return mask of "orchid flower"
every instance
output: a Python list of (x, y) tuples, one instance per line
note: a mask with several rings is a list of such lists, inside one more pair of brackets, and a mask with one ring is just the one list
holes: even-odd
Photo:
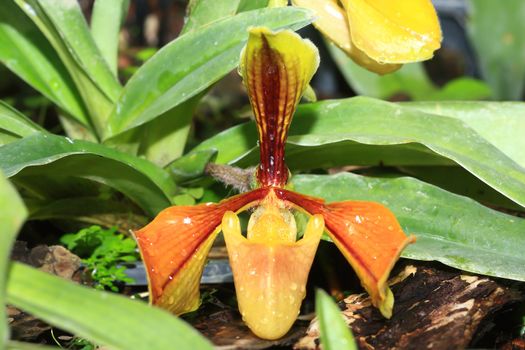
[(439, 21), (431, 0), (292, 0), (293, 5), (314, 10), (318, 18), (312, 24), (357, 63), (368, 70), (381, 74), (390, 73), (400, 68), (402, 64), (406, 63), (426, 60), (432, 57), (435, 50), (439, 49), (442, 37)]
[[(286, 189), (289, 171), (284, 161), (285, 144), (290, 123), (299, 100), (319, 64), (318, 50), (311, 42), (288, 30), (275, 33), (260, 27), (250, 30), (248, 42), (241, 55), (240, 72), (248, 91), (259, 134), (260, 163), (256, 171), (257, 188), (219, 202), (188, 206), (175, 206), (165, 209), (147, 226), (135, 233), (147, 271), (151, 303), (177, 314), (193, 311), (199, 307), (199, 283), (207, 255), (219, 231), (223, 233), (232, 269), (239, 308), (244, 321), (257, 336), (268, 339), (279, 339), (288, 331), (296, 319), (305, 294), (307, 278), (322, 234), (325, 230), (355, 270), (372, 301), (386, 318), (392, 315), (393, 297), (386, 280), (401, 251), (413, 239), (404, 234), (394, 215), (383, 205), (371, 202), (351, 201), (326, 204), (323, 199), (310, 197)], [(297, 241), (297, 228), (292, 210), (299, 210), (310, 215), (303, 237)], [(237, 213), (247, 210), (252, 211), (247, 227), (246, 237), (242, 235)]]

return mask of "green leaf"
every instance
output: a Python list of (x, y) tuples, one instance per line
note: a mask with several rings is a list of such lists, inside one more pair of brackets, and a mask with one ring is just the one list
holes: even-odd
[(344, 321), (341, 311), (335, 303), (327, 293), (320, 289), (316, 290), (316, 300), (315, 305), (317, 318), (319, 323), (321, 344), (322, 344), (324, 350), (339, 350), (343, 349), (348, 350), (357, 350), (358, 348), (350, 329)]
[(360, 200), (380, 202), (389, 208), (397, 217), (405, 232), (417, 235), (417, 242), (409, 246), (403, 253), (403, 257), (420, 260), (436, 260), (453, 267), (471, 272), (504, 278), (525, 281), (525, 258), (522, 253), (525, 242), (525, 220), (489, 209), (466, 197), (459, 196), (412, 178), (404, 177), (392, 179), (382, 179), (366, 177), (348, 173), (342, 173), (335, 175), (305, 175), (293, 177), (292, 182), (295, 190), (301, 193), (323, 198), (330, 202), (346, 200)]
[(168, 173), (147, 161), (109, 148), (102, 145), (80, 140), (75, 141), (62, 137), (49, 134), (36, 134), (4, 146), (0, 150), (0, 166), (7, 176), (23, 177), (25, 181), (37, 180), (44, 176), (57, 177), (61, 178), (76, 177), (84, 178), (110, 186), (123, 193), (136, 203), (149, 215), (154, 215), (161, 210), (170, 205), (169, 199), (175, 192), (175, 186)]
[(414, 166), (408, 167), (404, 166), (399, 168), (402, 172), (425, 182), (430, 183), (448, 191), (471, 198), (483, 204), (499, 208), (506, 208), (518, 211), (523, 211), (523, 208), (486, 184), (464, 169), (458, 166)]
[(383, 99), (387, 99), (397, 94), (403, 93), (416, 100), (422, 99), (434, 93), (436, 88), (426, 74), (422, 63), (415, 63), (405, 64), (402, 68), (395, 72), (381, 76), (375, 73), (369, 71), (353, 62), (344, 52), (332, 44), (327, 44), (330, 53), (348, 83), (358, 94)]
[(239, 6), (240, 0), (216, 0), (212, 2), (208, 0), (192, 0), (190, 3), (190, 12), (186, 22), (180, 34), (185, 34), (211, 23), (219, 19), (235, 15)]
[[(6, 103), (0, 100), (0, 135), (5, 134), (14, 136), (13, 141), (19, 138), (25, 137), (37, 132), (45, 131), (45, 130), (18, 111)], [(0, 146), (4, 144), (0, 136)]]
[(521, 100), (524, 92), (525, 64), (525, 38), (523, 34), (525, 30), (525, 22), (521, 20), (525, 15), (525, 2), (518, 0), (495, 1), (491, 0), (468, 0), (470, 11), (468, 18), (468, 34), (475, 49), (482, 73), (485, 79), (491, 87), (495, 98), (502, 100)]
[[(273, 29), (290, 28), (297, 29), (309, 23), (312, 17), (310, 11), (290, 8), (277, 8), (251, 11), (217, 21), (200, 29), (181, 36), (160, 50), (137, 71), (127, 84), (112, 114), (107, 127), (107, 136), (111, 137), (147, 122), (155, 118), (201, 92), (237, 66), (240, 52), (248, 36), (247, 29), (252, 26), (264, 25)], [(172, 62), (183, 62), (188, 64), (176, 64)]]
[(208, 149), (201, 151), (194, 151), (176, 160), (167, 166), (165, 170), (169, 171), (175, 182), (180, 183), (202, 176), (204, 174), (206, 165), (217, 157), (217, 151), (213, 149)]
[(465, 101), (461, 102), (430, 102), (402, 103), (403, 107), (419, 110), (428, 113), (451, 117), (461, 120), (473, 129), (479, 134), (520, 165), (525, 168), (525, 136), (525, 103), (515, 102), (484, 102)]
[(126, 153), (134, 154), (145, 158), (159, 166), (163, 167), (181, 156), (183, 153), (190, 129), (193, 113), (203, 94), (202, 93), (197, 95), (141, 126), (130, 130), (106, 141), (105, 144), (109, 146), (120, 150)]
[(93, 7), (91, 22), (91, 32), (94, 40), (101, 54), (104, 58), (109, 68), (114, 75), (117, 76), (117, 65), (119, 37), (120, 28), (126, 17), (129, 5), (129, 0), (114, 0), (110, 1), (104, 0), (96, 0)]
[[(127, 143), (135, 144), (138, 149), (134, 152), (160, 166), (165, 166), (182, 155), (184, 150), (189, 132), (194, 111), (201, 99), (207, 91), (207, 89), (138, 128), (133, 129), (115, 138), (111, 139), (109, 143), (114, 143), (118, 144), (123, 140)], [(189, 17), (182, 30), (182, 34), (197, 30), (201, 27), (222, 18), (234, 15), (238, 6), (238, 0), (215, 0), (212, 7), (210, 2), (205, 0), (194, 0), (188, 5), (191, 9)]]
[(348, 83), (358, 94), (383, 99), (388, 99), (393, 97), (398, 94), (405, 94), (411, 99), (416, 101), (427, 100), (477, 100), (487, 98), (491, 96), (491, 90), (484, 82), (469, 78), (459, 78), (451, 81), (441, 88), (436, 87), (429, 78), (426, 73), (422, 63), (412, 63), (406, 64), (399, 70), (382, 76), (369, 71), (356, 64), (341, 50), (332, 44), (328, 44), (329, 50), (334, 60)]
[(268, 6), (269, 0), (241, 0), (239, 4), (238, 11), (238, 12), (242, 12), (251, 11), (257, 9), (264, 8)]
[(13, 341), (9, 341), (7, 344), (7, 350), (57, 350), (61, 348), (56, 347), (52, 347), (31, 343), (19, 342)]
[(50, 44), (36, 26), (12, 0), (0, 1), (0, 61), (21, 78), (72, 116), (85, 125), (89, 125), (89, 119), (87, 112), (77, 89), (66, 68)]
[(77, 2), (68, 0), (51, 0), (47, 1), (27, 0), (15, 0), (20, 7), (39, 28), (49, 41), (70, 73), (90, 113), (91, 120), (96, 127), (100, 138), (109, 113), (113, 107), (113, 103), (120, 93), (121, 87), (115, 76), (111, 72), (94, 41)]
[(0, 263), (0, 305), (3, 305), (0, 309), (0, 348), (7, 342), (8, 334), (5, 310), (4, 306), (6, 302), (5, 286), (7, 277), (9, 258), (13, 242), (27, 215), (27, 213), (23, 203), (13, 186), (9, 182), (0, 171)]
[[(483, 138), (462, 121), (451, 117), (430, 114), (395, 104), (362, 97), (349, 99), (326, 101), (299, 106), (289, 134), (287, 152), (287, 161), (291, 169), (307, 169), (322, 168), (352, 164), (357, 165), (451, 165), (455, 162), (495, 189), (520, 205), (525, 206), (525, 170)], [(218, 150), (217, 163), (233, 163), (243, 166), (256, 164), (258, 159), (256, 147), (257, 134), (253, 123), (248, 123), (225, 131), (196, 147), (195, 151)]]
[(196, 331), (182, 321), (162, 310), (147, 305), (141, 302), (131, 300), (119, 295), (103, 292), (80, 286), (70, 282), (18, 263), (12, 263), (8, 283), (8, 302), (55, 326), (77, 335), (113, 349), (130, 350), (128, 349), (143, 350), (186, 349), (204, 350), (212, 349), (212, 345)]
[(458, 78), (449, 82), (426, 98), (421, 99), (442, 101), (465, 100), (481, 100), (490, 98), (492, 95), (492, 91), (486, 83), (482, 81), (470, 78)]

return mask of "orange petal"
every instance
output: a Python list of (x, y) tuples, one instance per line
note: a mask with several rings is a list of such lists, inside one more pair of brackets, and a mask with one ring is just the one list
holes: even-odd
[(237, 211), (262, 199), (268, 194), (268, 189), (260, 189), (232, 197), (217, 204), (211, 203), (192, 206), (176, 206), (165, 209), (149, 224), (135, 233), (136, 239), (147, 271), (151, 303), (166, 309), (174, 313), (179, 314), (195, 310), (199, 305), (199, 283), (208, 253), (214, 240), (220, 229), (219, 227), (224, 213), (230, 210)]
[(400, 1), (384, 0), (340, 0), (347, 12), (351, 34), (352, 43), (365, 53), (370, 58), (380, 63), (405, 63), (425, 60), (431, 58), (435, 50), (440, 47), (442, 38), (439, 21), (431, 0), (404, 0)]
[(257, 27), (250, 30), (248, 42), (242, 53), (239, 69), (249, 94), (250, 100), (255, 116), (259, 133), (261, 162), (257, 174), (260, 184), (264, 186), (281, 186), (286, 183), (288, 176), (288, 170), (284, 162), (284, 147), (290, 123), (297, 104), (319, 64), (319, 57), (317, 49), (310, 41), (301, 39), (299, 35), (289, 30), (274, 33), (265, 28)]
[(222, 227), (234, 276), (234, 280), (239, 308), (244, 320), (250, 329), (258, 336), (265, 339), (277, 339), (285, 335), (291, 327), (299, 314), (301, 303), (305, 296), (305, 288), (309, 271), (315, 255), (324, 227), (324, 222), (322, 216), (318, 215), (311, 217), (302, 239), (296, 242), (276, 243), (272, 240), (272, 244), (251, 241), (242, 236), (238, 217), (233, 212), (229, 212), (224, 215)]
[(414, 240), (414, 236), (406, 237), (393, 213), (389, 209), (378, 203), (357, 201), (349, 201), (333, 203), (326, 205), (323, 200), (304, 196), (300, 194), (284, 190), (275, 190), (277, 197), (283, 200), (290, 201), (310, 213), (323, 215), (328, 233), (334, 242), (355, 270), (362, 284), (371, 296), (373, 304), (380, 309), (381, 313), (387, 318), (391, 316), (393, 304), (393, 296), (386, 282), (389, 274), (403, 249)]
[(355, 45), (351, 41), (350, 31), (346, 11), (340, 6), (336, 0), (292, 0), (293, 5), (313, 10), (316, 14), (316, 19), (312, 24), (327, 38), (341, 49), (358, 64), (371, 71), (380, 74), (390, 73), (399, 69), (402, 66), (398, 64), (385, 64), (379, 63), (369, 57)]

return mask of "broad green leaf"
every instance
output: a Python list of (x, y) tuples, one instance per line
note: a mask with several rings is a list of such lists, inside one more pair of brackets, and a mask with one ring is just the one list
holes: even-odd
[(98, 143), (98, 140), (94, 133), (90, 131), (90, 129), (85, 126), (77, 121), (71, 118), (69, 118), (63, 115), (59, 114), (59, 121), (63, 128), (66, 135), (67, 136), (74, 139), (84, 140)]
[(192, 119), (195, 108), (202, 98), (202, 93), (195, 96), (161, 115), (157, 118), (139, 128), (140, 142), (139, 155), (162, 167), (163, 167), (179, 157), (183, 154), (190, 129)]
[(456, 195), (415, 179), (407, 177), (388, 179), (371, 178), (348, 173), (342, 173), (335, 175), (301, 175), (293, 177), (292, 182), (295, 191), (323, 198), (330, 202), (346, 200), (360, 200), (380, 202), (393, 211), (406, 233), (417, 235), (417, 243), (409, 245), (401, 256), (419, 260), (436, 260), (453, 267), (471, 272), (504, 278), (525, 281), (525, 257), (522, 253), (525, 242), (525, 219), (512, 216), (489, 209), (466, 197)]
[(400, 69), (394, 72), (382, 76), (371, 72), (353, 62), (349, 57), (333, 44), (328, 44), (329, 50), (340, 70), (350, 86), (360, 95), (384, 99), (388, 99), (393, 97), (398, 94), (405, 94), (411, 99), (416, 101), (429, 100), (477, 100), (487, 98), (491, 96), (491, 90), (484, 82), (469, 78), (461, 78), (453, 80), (441, 88), (436, 87), (428, 77), (422, 63), (414, 63), (406, 64)]
[(90, 125), (86, 110), (78, 91), (66, 68), (50, 44), (36, 26), (12, 0), (0, 1), (0, 62), (29, 84), (71, 115), (85, 125)]
[(524, 211), (522, 207), (495, 190), (467, 171), (463, 168), (456, 166), (403, 166), (398, 169), (405, 174), (434, 185), (453, 193), (469, 197), (483, 204), (499, 208), (506, 208), (519, 211)]
[[(111, 143), (119, 143), (119, 138), (135, 144), (137, 148), (135, 152), (140, 156), (142, 156), (160, 166), (164, 166), (176, 159), (182, 155), (185, 147), (190, 128), (194, 110), (207, 90), (207, 89), (164, 113), (158, 117), (143, 125), (128, 132), (131, 135), (121, 134), (125, 138), (119, 137), (110, 140)], [(203, 0), (196, 0), (189, 3), (190, 13), (188, 20), (184, 26), (181, 34), (191, 32), (222, 18), (234, 15), (237, 10), (239, 0), (220, 0), (214, 1), (212, 6), (211, 1)]]
[(74, 141), (70, 139), (49, 134), (36, 134), (4, 146), (0, 148), (0, 167), (9, 177), (17, 175), (25, 181), (38, 180), (43, 176), (64, 178), (71, 177), (84, 178), (110, 186), (123, 193), (140, 206), (148, 215), (153, 215), (171, 204), (169, 199), (175, 192), (175, 186), (168, 173), (145, 160), (109, 148), (102, 145), (80, 140)]
[(51, 347), (37, 344), (33, 343), (19, 342), (13, 341), (9, 341), (7, 344), (7, 350), (57, 350), (61, 348), (55, 347)]
[(486, 83), (480, 80), (463, 77), (461, 78), (457, 78), (449, 82), (437, 90), (427, 98), (422, 98), (419, 100), (451, 101), (458, 100), (456, 101), (465, 100), (480, 100), (489, 99), (492, 95), (492, 90)]
[(379, 75), (368, 70), (360, 66), (351, 59), (340, 49), (332, 44), (326, 44), (332, 57), (349, 85), (353, 88), (356, 93), (366, 96), (384, 99), (388, 99), (396, 94), (403, 93), (414, 99), (420, 99), (433, 93), (436, 88), (427, 76), (422, 63), (413, 63), (405, 64), (400, 70), (384, 75)]
[(100, 136), (105, 124), (106, 119), (113, 106), (113, 102), (120, 93), (121, 87), (115, 76), (111, 72), (104, 59), (97, 48), (77, 2), (68, 0), (50, 0), (46, 1), (28, 0), (15, 0), (20, 7), (38, 27), (52, 45), (73, 79), (90, 113), (90, 117)]
[[(389, 145), (372, 145), (359, 143), (351, 141), (336, 141), (330, 144), (324, 140), (317, 145), (302, 146), (291, 140), (295, 136), (304, 135), (304, 131), (292, 124), (290, 130), (291, 136), (288, 141), (286, 159), (288, 166), (293, 170), (304, 170), (335, 167), (350, 165), (384, 165), (388, 166), (405, 165), (453, 165), (453, 162), (432, 152), (428, 148), (415, 144)], [(177, 166), (174, 166), (174, 172), (179, 171), (175, 168), (180, 164), (188, 164), (186, 158), (190, 157), (196, 152), (217, 152), (216, 162), (220, 164), (226, 163), (246, 168), (257, 164), (259, 160), (259, 152), (257, 147), (257, 132), (254, 124), (250, 122), (229, 129), (203, 142), (189, 153), (176, 162)], [(185, 173), (184, 166), (181, 170)]]
[[(107, 96), (112, 100), (116, 100), (120, 92), (121, 87), (117, 79), (111, 72), (107, 63), (102, 56), (95, 42), (80, 8), (78, 2), (69, 0), (48, 0), (44, 1), (32, 0), (16, 0), (34, 21), (38, 24), (40, 22), (46, 25), (46, 27), (40, 27), (43, 33), (49, 35), (59, 34), (62, 41), (61, 44), (66, 46), (71, 56), (79, 66), (83, 68), (87, 74), (104, 93)], [(47, 38), (52, 42), (59, 38)], [(35, 14), (31, 12), (30, 8), (34, 8)], [(37, 14), (42, 18), (34, 18)], [(116, 22), (120, 18), (114, 18)]]
[(484, 102), (464, 101), (462, 102), (431, 102), (403, 103), (403, 107), (416, 109), (424, 112), (434, 114), (456, 118), (461, 120), (473, 129), (479, 134), (520, 165), (525, 168), (525, 136), (525, 103), (517, 102)]
[(119, 36), (120, 28), (126, 17), (129, 5), (129, 0), (114, 0), (110, 1), (104, 0), (96, 0), (93, 6), (91, 21), (91, 31), (93, 38), (101, 54), (104, 58), (109, 68), (114, 75), (117, 76), (117, 63), (119, 43)]
[(258, 9), (267, 7), (268, 6), (269, 0), (241, 0), (239, 4), (238, 11), (239, 12), (244, 12)]
[(316, 290), (316, 298), (315, 305), (317, 318), (319, 323), (321, 344), (322, 344), (324, 350), (356, 350), (358, 349), (350, 329), (344, 321), (341, 311), (335, 303), (327, 293), (320, 289)]
[(165, 166), (182, 155), (185, 148), (191, 125), (192, 118), (196, 107), (200, 101), (205, 92), (202, 92), (168, 111), (156, 118), (136, 128), (130, 130), (104, 142), (109, 146), (114, 147), (124, 152), (144, 157), (150, 161), (162, 167)]
[(237, 12), (240, 0), (216, 0), (212, 1), (206, 0), (192, 0), (190, 3), (189, 15), (185, 24), (180, 34), (185, 34), (222, 18), (232, 16)]
[(131, 300), (125, 297), (111, 293), (99, 291), (81, 286), (19, 263), (13, 263), (9, 274), (7, 294), (9, 303), (55, 326), (99, 344), (104, 345), (111, 349), (127, 350), (131, 349), (138, 350), (188, 349), (201, 350), (213, 349), (211, 344), (187, 324), (170, 314), (157, 308), (149, 306), (143, 302)]
[(8, 337), (8, 333), (5, 310), (4, 306), (6, 302), (5, 286), (7, 277), (9, 259), (11, 248), (16, 236), (26, 217), (27, 213), (23, 203), (15, 189), (4, 176), (0, 171), (0, 263), (0, 305), (3, 305), (0, 309), (0, 349), (6, 344)]
[(468, 0), (470, 11), (468, 18), (468, 34), (476, 52), (483, 76), (491, 87), (495, 98), (499, 100), (521, 100), (523, 96), (525, 76), (525, 38), (523, 34), (525, 30), (525, 23), (522, 19), (525, 15), (525, 2), (521, 0), (507, 0), (503, 1), (483, 0)]
[(288, 8), (277, 8), (246, 12), (214, 22), (200, 29), (181, 36), (163, 48), (142, 66), (127, 84), (111, 116), (107, 128), (108, 138), (147, 122), (162, 114), (199, 93), (237, 66), (240, 52), (248, 36), (247, 29), (252, 26), (264, 25), (273, 29), (290, 28), (297, 29), (306, 25), (311, 19), (311, 13), (305, 10)]
[(169, 171), (174, 180), (178, 183), (184, 182), (201, 176), (204, 174), (206, 165), (215, 159), (217, 155), (216, 151), (212, 149), (207, 149), (207, 150), (191, 152), (191, 153), (174, 161), (165, 168)]
[[(478, 134), (462, 121), (451, 117), (430, 114), (400, 105), (362, 97), (349, 99), (326, 101), (299, 106), (290, 130), (287, 151), (287, 160), (291, 169), (309, 169), (352, 164), (357, 165), (447, 165), (458, 164), (492, 187), (520, 205), (525, 206), (525, 168), (521, 167)], [(253, 123), (248, 123), (228, 130), (204, 142), (194, 150), (199, 151), (211, 149), (218, 151), (217, 163), (235, 163), (242, 166), (257, 164), (256, 133)]]
[(0, 146), (7, 142), (2, 142), (2, 135), (10, 135), (14, 136), (13, 141), (19, 138), (27, 136), (37, 132), (45, 131), (37, 124), (33, 122), (28, 118), (24, 115), (6, 103), (0, 100)]

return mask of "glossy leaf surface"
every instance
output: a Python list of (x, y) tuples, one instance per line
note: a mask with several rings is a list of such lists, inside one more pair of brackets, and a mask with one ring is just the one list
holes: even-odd
[(53, 347), (35, 344), (36, 343), (21, 342), (13, 341), (9, 341), (7, 344), (7, 350), (56, 350), (61, 349), (58, 347)]
[(27, 215), (26, 209), (21, 199), (15, 189), (4, 176), (0, 171), (0, 208), (2, 208), (0, 211), (0, 305), (2, 305), (0, 313), (0, 347), (3, 347), (8, 338), (9, 334), (6, 321), (5, 305), (6, 303), (6, 292), (5, 294), (10, 254), (12, 245)]
[(78, 91), (66, 68), (52, 46), (38, 28), (12, 0), (0, 1), (0, 61), (13, 72), (41, 93), (85, 125), (89, 125), (89, 118)]
[(205, 350), (212, 349), (212, 345), (196, 331), (182, 321), (164, 311), (155, 308), (149, 307), (143, 302), (131, 300), (122, 296), (111, 293), (98, 291), (78, 285), (18, 263), (14, 263), (11, 267), (8, 283), (8, 302), (55, 326), (87, 339), (106, 346), (112, 349), (126, 350), (131, 349), (143, 350), (176, 348), (185, 349)]
[(317, 290), (316, 295), (316, 314), (319, 322), (321, 343), (324, 350), (338, 350), (342, 349), (349, 350), (357, 350), (358, 348), (350, 329), (344, 321), (342, 313), (337, 305), (327, 293), (322, 290)]
[(117, 75), (117, 65), (119, 42), (119, 36), (121, 24), (125, 21), (129, 4), (129, 0), (114, 0), (110, 1), (98, 0), (94, 2), (91, 18), (91, 30), (92, 36), (98, 48), (108, 67), (115, 76)]
[(428, 113), (452, 117), (461, 120), (521, 166), (525, 169), (525, 136), (525, 103), (515, 102), (486, 102), (464, 101), (462, 102), (428, 102), (406, 103), (401, 104), (405, 107), (411, 108)]
[(154, 214), (170, 205), (169, 197), (175, 192), (174, 184), (166, 172), (147, 161), (106, 147), (101, 145), (79, 140), (74, 141), (64, 137), (47, 134), (36, 134), (0, 148), (0, 166), (7, 176), (24, 177), (27, 182), (32, 177), (36, 180), (45, 175), (60, 177), (78, 177), (88, 179), (108, 185), (122, 192), (144, 209), (148, 214)]
[(205, 0), (194, 0), (189, 2), (189, 14), (185, 24), (181, 32), (183, 34), (193, 31), (203, 26), (211, 23), (219, 19), (235, 15), (238, 9), (241, 0), (218, 0), (214, 1), (211, 7), (209, 2)]
[(90, 115), (89, 120), (95, 127), (100, 138), (102, 136), (103, 128), (114, 101), (120, 92), (121, 87), (115, 76), (111, 72), (94, 41), (78, 4), (67, 0), (53, 0), (40, 2), (35, 0), (15, 0), (18, 5), (35, 24), (50, 43), (67, 69), (75, 84)]
[[(248, 37), (247, 29), (252, 26), (263, 24), (273, 29), (290, 28), (297, 29), (307, 25), (311, 19), (309, 11), (289, 8), (275, 8), (247, 12), (215, 22), (201, 29), (182, 36), (164, 47), (141, 67), (126, 86), (112, 114), (107, 130), (108, 135), (112, 136), (142, 124), (153, 119), (202, 91), (237, 66), (240, 52)], [(183, 59), (191, 65), (173, 64), (174, 60)]]
[(349, 173), (343, 173), (330, 176), (316, 175), (302, 175), (291, 178), (295, 191), (315, 196), (323, 196), (328, 201), (337, 201), (350, 199), (376, 201), (385, 205), (395, 214), (405, 232), (416, 235), (417, 240), (403, 251), (402, 256), (419, 260), (436, 260), (455, 268), (496, 277), (525, 281), (525, 259), (521, 253), (522, 249), (525, 245), (525, 219), (508, 215), (489, 209), (466, 197), (456, 195), (412, 178), (381, 179), (365, 177)]
[[(398, 105), (367, 98), (360, 97), (349, 99), (318, 102), (299, 106), (294, 122), (290, 128), (287, 152), (287, 163), (291, 169), (307, 169), (348, 165), (374, 165), (378, 164), (395, 165), (450, 165), (457, 163), (489, 185), (520, 205), (525, 206), (525, 170), (477, 133), (464, 122), (455, 118), (430, 114)], [(245, 124), (230, 129), (202, 143), (196, 150), (214, 149), (218, 151), (217, 163), (236, 163), (244, 166), (256, 164), (255, 133), (254, 124)]]
[[(73, 67), (82, 69), (93, 82), (110, 100), (114, 100), (119, 94), (121, 87), (117, 79), (111, 72), (107, 63), (101, 54), (92, 36), (81, 9), (77, 3), (67, 0), (49, 0), (45, 1), (27, 0), (15, 0), (41, 30), (42, 32), (54, 46), (57, 52), (65, 63), (69, 65), (70, 73), (75, 74)], [(69, 62), (70, 58), (74, 62)]]
[(24, 115), (6, 103), (0, 100), (0, 146), (7, 143), (6, 141), (12, 141), (30, 135), (34, 133), (43, 131), (43, 129)]

